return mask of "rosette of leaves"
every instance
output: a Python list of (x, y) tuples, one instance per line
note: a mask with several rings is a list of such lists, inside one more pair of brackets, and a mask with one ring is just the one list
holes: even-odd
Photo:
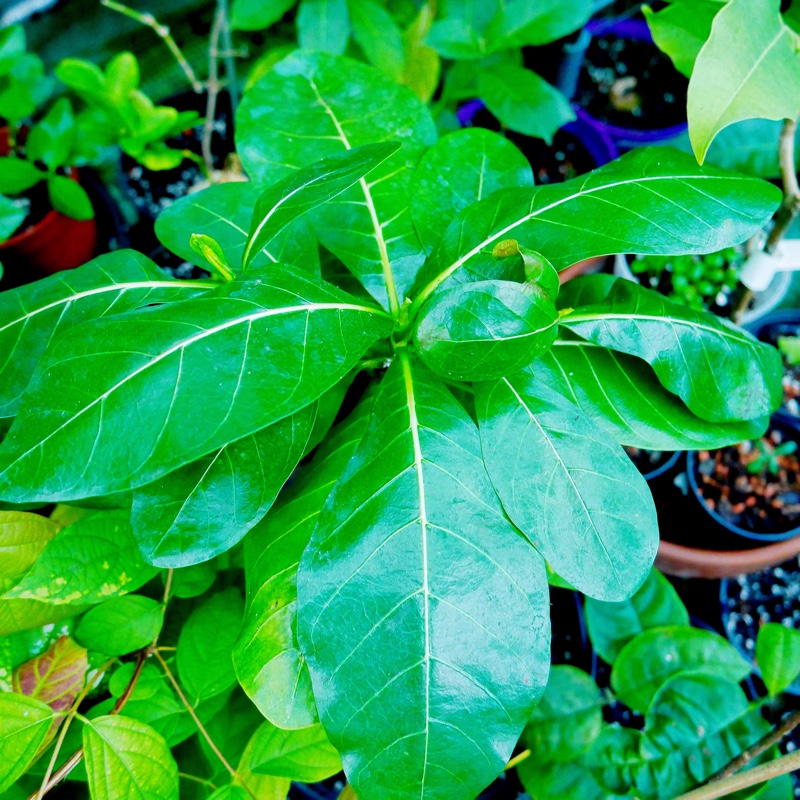
[[(152, 262), (129, 252), (113, 253), (78, 270), (0, 295), (2, 350), (2, 415), (13, 422), (0, 450), (0, 499), (10, 504), (87, 501), (122, 506), (110, 514), (154, 569), (197, 567), (244, 539), (247, 610), (232, 654), (237, 679), (273, 729), (304, 731), (320, 722), (360, 800), (473, 798), (501, 772), (546, 684), (549, 665), (549, 602), (545, 562), (576, 588), (601, 601), (623, 601), (647, 578), (658, 543), (655, 511), (646, 485), (622, 450), (622, 444), (661, 449), (719, 446), (761, 432), (781, 397), (779, 353), (722, 320), (671, 303), (647, 289), (602, 275), (574, 281), (559, 291), (558, 271), (582, 259), (613, 252), (700, 253), (736, 244), (760, 229), (779, 203), (778, 190), (758, 180), (698, 165), (690, 156), (666, 149), (639, 150), (574, 182), (535, 188), (523, 159), (503, 138), (485, 131), (460, 131), (438, 141), (429, 111), (414, 94), (365, 64), (323, 54), (292, 54), (248, 90), (237, 118), (238, 150), (253, 183), (212, 187), (176, 203), (157, 225), (164, 243), (217, 275), (218, 280), (188, 282), (166, 279)], [(39, 559), (11, 591), (17, 599), (71, 596)], [(228, 685), (232, 674), (191, 667), (203, 661), (181, 657), (192, 698)], [(218, 621), (230, 602), (222, 599), (207, 612), (206, 646), (230, 656), (227, 635), (239, 625)], [(277, 495), (302, 458), (295, 480)]]

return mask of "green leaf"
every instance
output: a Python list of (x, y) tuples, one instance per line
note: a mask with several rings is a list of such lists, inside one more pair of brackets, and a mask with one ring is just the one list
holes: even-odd
[(68, 162), (78, 131), (75, 122), (70, 101), (63, 97), (57, 100), (42, 119), (32, 128), (26, 142), (26, 157), (32, 161), (41, 161), (52, 171), (64, 165)]
[(23, 26), (19, 24), (15, 24), (0, 30), (0, 75), (6, 75), (18, 58), (24, 54), (26, 50), (26, 41), (25, 32)]
[(0, 594), (5, 592), (16, 584), (34, 563), (46, 545), (60, 530), (60, 524), (38, 514), (18, 511), (0, 511)]
[(0, 417), (13, 417), (17, 412), (21, 397), (37, 364), (50, 341), (74, 325), (85, 321), (151, 304), (172, 301), (197, 294), (215, 285), (200, 281), (189, 282), (171, 279), (148, 258), (132, 250), (119, 250), (99, 257), (76, 269), (59, 273), (16, 289), (0, 293), (0, 351), (8, 355), (0, 363)]
[(253, 529), (245, 541), (245, 566), (248, 590), (248, 605), (242, 631), (233, 652), (234, 665), (239, 682), (264, 716), (280, 728), (301, 728), (315, 723), (318, 718), (307, 666), (298, 646), (296, 628), (297, 606), (297, 564), (310, 539), (320, 513), (334, 484), (340, 477), (361, 439), (369, 419), (372, 407), (372, 399), (364, 398), (357, 407), (326, 439), (310, 464), (303, 467), (262, 522)]
[(517, 772), (523, 786), (530, 795), (538, 800), (609, 800), (609, 793), (603, 790), (588, 767), (580, 760), (563, 763), (541, 763), (532, 758), (527, 758), (517, 766)]
[(510, 237), (542, 254), (560, 271), (579, 260), (611, 253), (669, 254), (708, 253), (744, 241), (765, 226), (780, 201), (779, 191), (768, 183), (708, 166), (699, 168), (692, 156), (665, 147), (638, 148), (589, 174), (570, 181), (527, 189), (504, 189), (464, 210), (448, 229), (417, 280), (415, 306), (420, 306), (428, 296), (448, 279), (461, 283), (498, 276), (498, 261), (491, 255), (494, 245)]
[(135, 537), (146, 560), (156, 566), (166, 568), (183, 567), (206, 560), (233, 547), (267, 512), (304, 453), (316, 419), (316, 404), (312, 404), (256, 433), (225, 445), (214, 453), (189, 464), (134, 492), (132, 523)]
[(27, 217), (27, 212), (24, 207), (18, 205), (10, 199), (0, 195), (0, 242), (4, 241), (12, 236)]
[(737, 682), (744, 679), (750, 672), (750, 667), (727, 640), (715, 633), (683, 625), (647, 629), (625, 645), (615, 659), (611, 676), (611, 686), (618, 698), (631, 708), (642, 713), (646, 712), (657, 691), (670, 678), (679, 673), (688, 671), (706, 674), (717, 678)]
[(217, 573), (213, 562), (205, 562), (183, 568), (174, 569), (172, 580), (172, 594), (177, 597), (184, 598), (196, 597), (205, 593), (214, 582)]
[(779, 0), (730, 0), (714, 18), (710, 36), (698, 54), (688, 89), (687, 106), (690, 138), (698, 161), (702, 163), (711, 142), (719, 131), (731, 123), (750, 118), (780, 119), (800, 117), (800, 62), (796, 34), (781, 20)]
[(602, 699), (598, 687), (590, 676), (574, 666), (552, 666), (545, 692), (532, 714), (523, 732), (521, 742), (531, 750), (531, 759), (539, 763), (571, 761), (589, 748), (600, 732), (602, 721)]
[(456, 800), (470, 800), (500, 772), (544, 686), (549, 659), (548, 593), (543, 559), (506, 521), (482, 464), (477, 428), (464, 410), (426, 368), (401, 350), (382, 382), (368, 430), (326, 504), (298, 569), (299, 639), (311, 673), (320, 718), (333, 745), (343, 754), (344, 767), (355, 792), (363, 798), (446, 797)]
[(756, 644), (756, 660), (763, 680), (771, 696), (776, 696), (789, 687), (795, 680), (800, 672), (800, 631), (775, 623), (766, 623), (759, 628)]
[(84, 687), (88, 669), (88, 655), (86, 649), (78, 645), (68, 636), (61, 636), (45, 652), (15, 668), (12, 677), (12, 687), (13, 691), (38, 700), (48, 706), (55, 712), (66, 712), (71, 708), (77, 696)]
[(413, 175), (410, 192), (411, 200), (411, 213), (416, 230), (427, 252), (431, 252), (452, 220), (465, 208), (502, 188), (533, 186), (534, 180), (529, 162), (510, 140), (491, 131), (480, 128), (465, 128), (447, 135), (425, 153)]
[(117, 800), (123, 797), (138, 800), (178, 800), (178, 769), (164, 739), (148, 725), (130, 718), (117, 715), (100, 717), (85, 723), (83, 730), (83, 743), (89, 789), (92, 800)]
[(54, 717), (53, 710), (40, 701), (19, 694), (3, 692), (0, 695), (0, 791), (4, 792), (26, 771), (35, 758), (51, 727)]
[(89, 61), (72, 58), (67, 58), (59, 62), (55, 69), (55, 75), (63, 83), (87, 101), (94, 100), (104, 100), (108, 90), (105, 74), (97, 65)]
[(775, 348), (760, 342), (747, 332), (720, 317), (668, 301), (660, 294), (627, 280), (617, 279), (606, 299), (596, 304), (580, 308), (562, 317), (559, 323), (581, 337), (601, 346), (642, 358), (650, 364), (664, 387), (679, 396), (697, 416), (715, 422), (733, 422), (767, 415), (779, 407), (782, 397), (781, 381), (783, 370), (780, 355)]
[(347, 5), (347, 0), (300, 0), (297, 17), (298, 41), (300, 47), (306, 50), (316, 50), (340, 56), (346, 49), (350, 36), (350, 23)]
[(12, 600), (0, 599), (0, 636), (7, 636), (23, 631), (28, 631), (57, 623), (63, 620), (74, 616), (86, 610), (87, 606), (65, 605), (58, 606), (34, 600)]
[[(1, 447), (0, 495), (10, 501), (38, 498), (63, 499), (102, 495), (143, 484), (279, 420), (310, 403), (347, 374), (370, 344), (390, 332), (392, 323), (388, 316), (331, 286), (285, 268), (265, 270), (226, 284), (202, 297), (97, 320), (63, 334), (40, 364), (16, 420)], [(195, 418), (198, 393), (203, 397), (204, 426), (199, 430)], [(140, 409), (135, 418), (129, 414), (132, 402)], [(79, 371), (83, 379), (76, 385), (75, 376)]]
[(341, 771), (342, 766), (340, 756), (328, 740), (323, 729), (319, 724), (295, 730), (283, 730), (268, 722), (263, 722), (253, 735), (249, 747), (251, 768), (254, 773), (283, 777), (306, 783), (311, 783), (321, 781)]
[(484, 462), (506, 512), (560, 576), (589, 596), (614, 602), (628, 597), (644, 582), (655, 557), (659, 537), (655, 508), (647, 484), (620, 446), (562, 396), (531, 380), (535, 368), (510, 378), (475, 386)]
[(231, 11), (231, 25), (234, 30), (243, 30), (252, 31), (266, 29), (281, 19), (281, 17), (295, 5), (295, 0), (233, 0)]
[(495, 379), (518, 371), (546, 352), (555, 340), (559, 316), (552, 301), (542, 300), (531, 286), (508, 281), (484, 281), (454, 287), (439, 293), (424, 306), (414, 329), (414, 342), (423, 361), (435, 372), (450, 379), (471, 381)]
[(353, 36), (366, 57), (368, 62), (395, 81), (401, 82), (404, 72), (406, 56), (400, 30), (389, 12), (374, 0), (347, 0), (352, 28)]
[(52, 83), (45, 75), (43, 61), (34, 53), (24, 53), (16, 58), (0, 84), (0, 116), (17, 125), (35, 113), (38, 107), (50, 94)]
[(538, 361), (532, 375), (533, 382), (551, 388), (574, 402), (584, 414), (621, 444), (662, 451), (721, 447), (761, 436), (768, 425), (768, 416), (740, 422), (709, 422), (692, 413), (680, 399), (662, 386), (652, 368), (643, 359), (613, 351), (587, 341), (569, 338), (556, 340), (550, 350)]
[[(203, 190), (180, 198), (165, 209), (156, 219), (155, 230), (157, 237), (168, 249), (195, 265), (213, 271), (213, 267), (206, 258), (193, 249), (190, 242), (192, 233), (202, 233), (212, 237), (220, 246), (229, 264), (239, 264), (246, 244), (253, 211), (261, 192), (257, 186), (248, 182), (233, 182), (214, 185)], [(268, 249), (264, 249), (253, 257), (252, 266), (263, 266), (280, 262), (317, 275), (319, 268), (319, 257), (316, 239), (305, 220), (298, 220), (275, 236)]]
[(486, 30), (489, 51), (532, 45), (543, 45), (561, 38), (582, 27), (590, 18), (594, 10), (593, 3), (588, 0), (504, 0)]
[(683, 0), (671, 3), (660, 11), (654, 12), (648, 5), (642, 8), (655, 44), (670, 57), (677, 70), (687, 77), (691, 77), (692, 71), (699, 52), (709, 37), (715, 16), (722, 6), (717, 0)]
[(647, 629), (665, 626), (689, 626), (689, 615), (673, 586), (661, 573), (653, 569), (644, 583), (630, 599), (615, 603), (603, 602), (587, 597), (584, 606), (587, 627), (592, 645), (597, 654), (609, 664), (613, 664), (623, 647), (636, 636)]
[(106, 511), (93, 514), (68, 526), (49, 541), (31, 569), (21, 581), (6, 593), (7, 598), (38, 600), (53, 604), (76, 603), (97, 603), (114, 596), (128, 593), (140, 587), (155, 574), (156, 570), (143, 561), (132, 533), (128, 511)]
[(159, 634), (163, 621), (163, 614), (160, 604), (151, 598), (138, 595), (130, 595), (112, 599), (92, 608), (83, 616), (75, 632), (75, 639), (88, 649), (111, 656), (125, 655), (147, 646)]
[[(237, 766), (237, 772), (239, 779), (233, 781), (233, 785), (237, 787), (243, 784), (260, 800), (286, 800), (291, 784), (291, 779), (265, 775), (260, 775), (252, 771), (251, 766), (254, 742), (251, 738)], [(239, 800), (238, 795), (230, 800)]]
[(416, 18), (405, 30), (402, 35), (405, 54), (405, 62), (404, 71), (400, 82), (408, 87), (424, 102), (430, 101), (438, 88), (441, 71), (441, 60), (437, 52), (425, 42), (433, 20), (435, 10), (429, 2), (420, 9)]
[(353, 147), (375, 142), (400, 141), (403, 147), (350, 190), (312, 212), (312, 221), (323, 245), (341, 260), (375, 298), (389, 308), (394, 301), (394, 290), (387, 288), (387, 280), (395, 285), (399, 303), (409, 290), (426, 256), (409, 217), (411, 175), (424, 149), (435, 141), (435, 128), (428, 109), (406, 88), (398, 85), (374, 69), (345, 58), (335, 58), (325, 54), (295, 52), (279, 63), (248, 91), (237, 116), (237, 146), (245, 168), (254, 180), (278, 181), (294, 170)]
[(575, 117), (568, 100), (564, 95), (537, 74), (525, 68), (505, 63), (481, 69), (478, 80), (479, 94), (487, 107), (502, 124), (514, 131), (533, 137), (543, 139), (549, 144), (557, 130)]
[(135, 56), (129, 52), (122, 52), (115, 55), (105, 67), (106, 84), (113, 97), (118, 101), (126, 101), (129, 96), (139, 85), (140, 74), (138, 62)]
[(88, 220), (94, 218), (94, 209), (86, 192), (77, 180), (63, 176), (51, 174), (47, 181), (49, 200), (54, 209), (76, 220)]
[(45, 173), (39, 169), (31, 161), (18, 157), (9, 156), (0, 158), (0, 193), (7, 194), (18, 194), (30, 188), (46, 177)]
[(181, 630), (176, 657), (180, 680), (190, 700), (195, 704), (221, 693), (235, 684), (236, 679), (231, 658), (231, 651), (239, 635), (245, 606), (237, 588), (231, 588), (213, 595), (193, 612)]
[(226, 257), (221, 247), (217, 241), (208, 235), (194, 233), (190, 235), (189, 244), (193, 251), (196, 253), (212, 267), (218, 278), (220, 277), (226, 281), (232, 280), (235, 276), (227, 261)]
[(367, 145), (335, 154), (293, 174), (271, 186), (259, 197), (254, 209), (248, 237), (242, 256), (242, 267), (245, 271), (252, 263), (257, 253), (269, 245), (275, 236), (297, 217), (337, 196), (356, 183), (399, 149), (400, 145), (394, 142), (386, 142), (381, 144)]

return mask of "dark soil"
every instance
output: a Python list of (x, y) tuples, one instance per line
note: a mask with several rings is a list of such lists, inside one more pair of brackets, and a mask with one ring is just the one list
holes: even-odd
[(669, 127), (686, 121), (686, 97), (688, 80), (675, 69), (670, 59), (651, 42), (625, 39), (609, 34), (594, 37), (588, 48), (579, 80), (575, 100), (595, 118), (616, 126), (634, 129), (653, 130)]
[[(782, 354), (784, 366), (783, 388), (784, 396), (782, 406), (782, 410), (793, 417), (800, 417), (800, 365), (791, 365), (788, 361), (785, 354)], [(759, 332), (758, 338), (762, 341), (777, 347), (779, 339), (783, 337), (800, 337), (800, 321), (773, 322)]]

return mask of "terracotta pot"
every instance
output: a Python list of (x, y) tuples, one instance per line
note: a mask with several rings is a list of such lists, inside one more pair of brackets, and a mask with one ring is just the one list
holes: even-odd
[(561, 285), (570, 280), (578, 276), (600, 272), (603, 270), (608, 260), (612, 256), (598, 256), (580, 261), (568, 267), (559, 273), (559, 280)]

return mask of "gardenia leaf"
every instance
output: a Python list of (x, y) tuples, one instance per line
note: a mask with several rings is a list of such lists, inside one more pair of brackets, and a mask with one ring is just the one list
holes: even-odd
[(239, 682), (264, 716), (280, 728), (301, 728), (315, 723), (318, 719), (308, 668), (297, 643), (297, 568), (301, 555), (308, 544), (320, 513), (335, 483), (340, 477), (361, 439), (371, 414), (372, 400), (365, 397), (356, 408), (326, 439), (310, 464), (301, 468), (296, 479), (286, 489), (263, 521), (253, 529), (245, 541), (244, 556), (248, 590), (248, 605), (242, 631), (233, 652), (233, 662)]
[(607, 349), (591, 342), (571, 338), (556, 340), (550, 350), (539, 360), (531, 371), (533, 382), (553, 389), (574, 402), (584, 414), (621, 444), (662, 451), (721, 447), (762, 436), (770, 419), (766, 416), (740, 422), (709, 422), (692, 413), (681, 399), (664, 388), (650, 365), (642, 359)]
[(148, 725), (128, 717), (117, 715), (100, 717), (83, 724), (83, 743), (89, 789), (93, 800), (117, 800), (124, 797), (133, 800), (178, 800), (178, 768), (163, 738)]
[(756, 659), (761, 676), (771, 696), (776, 696), (788, 688), (797, 678), (800, 671), (800, 631), (785, 626), (778, 623), (765, 623), (759, 629), (756, 642)]
[(388, 158), (400, 148), (400, 144), (395, 142), (364, 145), (323, 159), (271, 186), (262, 193), (255, 206), (246, 245), (242, 257), (242, 268), (246, 271), (259, 252), (269, 245), (273, 238), (291, 222), (309, 210), (326, 202), (343, 192)]
[(378, 301), (388, 308), (402, 302), (426, 256), (414, 230), (409, 212), (411, 175), (424, 149), (436, 140), (435, 128), (428, 109), (406, 87), (402, 87), (372, 68), (346, 58), (338, 58), (322, 53), (296, 52), (285, 58), (248, 90), (237, 115), (237, 150), (246, 169), (254, 180), (271, 182), (324, 158), (367, 143), (398, 141), (403, 147), (350, 190), (313, 211), (313, 223), (322, 243), (347, 266)]
[(255, 433), (225, 445), (221, 449), (134, 491), (132, 522), (134, 534), (145, 559), (156, 566), (167, 568), (183, 567), (207, 560), (235, 545), (267, 512), (304, 453), (315, 422), (317, 405), (313, 403), (299, 411)]
[(714, 19), (709, 37), (698, 54), (688, 89), (687, 106), (689, 133), (697, 159), (702, 164), (711, 141), (721, 129), (737, 121), (750, 118), (781, 119), (796, 119), (800, 114), (800, 64), (797, 36), (781, 19), (779, 0), (731, 0), (718, 13)]
[(23, 775), (35, 758), (51, 727), (54, 717), (53, 710), (38, 700), (17, 693), (0, 692), (0, 792), (4, 792)]
[(661, 573), (653, 569), (646, 580), (630, 599), (614, 603), (603, 602), (587, 597), (584, 606), (587, 628), (592, 646), (599, 656), (609, 664), (613, 664), (623, 647), (636, 636), (645, 630), (656, 627), (689, 625), (689, 615), (673, 586)]
[(60, 530), (60, 524), (38, 514), (18, 511), (0, 511), (0, 593), (5, 592), (17, 583), (36, 560), (46, 545)]
[[(98, 320), (67, 332), (55, 343), (39, 366), (20, 413), (0, 449), (0, 497), (17, 503), (37, 499), (62, 500), (100, 495), (143, 485), (236, 439), (255, 432), (309, 404), (348, 373), (370, 344), (391, 331), (393, 321), (379, 309), (364, 305), (342, 291), (287, 268), (265, 270), (228, 283), (202, 297)], [(203, 427), (198, 429), (195, 419), (198, 397), (203, 399)], [(140, 411), (134, 419), (129, 413), (132, 402)]]
[(88, 649), (111, 656), (118, 656), (128, 654), (145, 647), (154, 640), (161, 629), (164, 616), (160, 604), (153, 599), (139, 595), (130, 595), (112, 599), (90, 609), (81, 619), (75, 632), (75, 638)]
[(664, 387), (679, 396), (697, 416), (715, 422), (733, 422), (766, 416), (779, 407), (782, 397), (781, 382), (783, 371), (780, 355), (776, 349), (760, 342), (747, 332), (720, 317), (668, 301), (660, 294), (627, 280), (617, 279), (605, 301), (578, 309), (561, 317), (561, 324), (581, 337), (601, 346), (642, 358), (650, 364)]
[(328, 740), (322, 727), (318, 724), (296, 730), (283, 730), (268, 722), (263, 722), (253, 735), (249, 746), (251, 770), (256, 773), (289, 778), (298, 782), (311, 783), (321, 781), (341, 771), (341, 758)]
[(171, 279), (148, 258), (132, 250), (118, 250), (98, 257), (79, 268), (61, 272), (27, 285), (0, 293), (0, 350), (4, 355), (0, 362), (0, 417), (13, 417), (17, 412), (21, 397), (39, 360), (52, 339), (78, 323), (156, 303), (170, 302), (199, 294), (214, 285), (203, 281), (180, 281)]
[(326, 504), (298, 570), (299, 640), (310, 670), (320, 718), (333, 745), (342, 755), (345, 772), (360, 800), (404, 800), (409, 797), (471, 800), (502, 770), (545, 683), (549, 660), (548, 593), (543, 559), (507, 521), (485, 473), (475, 424), (442, 384), (411, 355), (401, 350), (382, 382), (368, 430)]
[(545, 353), (555, 340), (559, 316), (553, 302), (541, 299), (531, 286), (509, 281), (485, 281), (457, 286), (439, 293), (424, 306), (414, 329), (414, 342), (421, 358), (434, 372), (450, 379), (467, 381), (496, 379), (517, 372)]
[(628, 598), (644, 580), (654, 560), (658, 544), (658, 529), (655, 508), (647, 484), (620, 446), (562, 396), (533, 381), (529, 371), (496, 382), (476, 384), (476, 398), (484, 462), (506, 512), (559, 575), (588, 596), (613, 601)]

